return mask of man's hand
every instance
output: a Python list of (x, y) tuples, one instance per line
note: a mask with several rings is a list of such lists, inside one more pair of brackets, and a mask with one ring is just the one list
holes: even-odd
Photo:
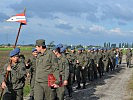
[(5, 82), (2, 82), (2, 86), (1, 84), (2, 89), (5, 89), (7, 87)]
[(78, 59), (77, 61), (76, 59), (76, 63), (79, 63)]
[(57, 88), (60, 86), (56, 84), (53, 84), (52, 87)]
[(68, 81), (66, 80), (64, 80), (63, 84), (65, 87), (68, 83)]
[(84, 68), (86, 67), (82, 67), (82, 70), (86, 69)]
[(8, 64), (7, 71), (11, 71), (11, 66), (9, 65)]
[(27, 74), (27, 78), (30, 78), (30, 74), (28, 72)]

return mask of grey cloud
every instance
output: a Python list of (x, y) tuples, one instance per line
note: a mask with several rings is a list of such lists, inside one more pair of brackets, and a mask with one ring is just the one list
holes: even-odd
[(74, 28), (70, 25), (68, 24), (67, 24), (59, 24), (54, 26), (57, 28), (61, 29), (70, 30)]
[(5, 14), (0, 12), (0, 22), (2, 22), (9, 18), (10, 17)]
[(133, 20), (133, 14), (132, 10), (128, 9), (128, 7), (124, 6), (120, 7), (115, 5), (111, 5), (107, 4), (108, 5), (103, 5), (102, 13), (103, 11), (103, 16), (100, 17), (104, 20), (107, 19), (115, 19), (119, 20), (119, 19), (127, 21), (129, 21)]

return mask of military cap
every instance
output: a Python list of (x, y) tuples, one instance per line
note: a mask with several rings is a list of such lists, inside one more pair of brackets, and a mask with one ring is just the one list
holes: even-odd
[(78, 48), (78, 51), (81, 51), (82, 49), (83, 48)]
[(95, 48), (91, 48), (91, 51), (95, 50), (93, 49)]
[(37, 51), (37, 50), (38, 49), (34, 48), (33, 47), (32, 52)]
[(36, 46), (47, 46), (45, 44), (45, 40), (41, 39), (37, 40), (36, 41)]
[(71, 46), (71, 50), (74, 50), (76, 48), (72, 47)]
[(61, 43), (57, 45), (57, 47), (62, 48), (63, 47), (63, 43), (62, 45)]
[(82, 50), (85, 50), (85, 48), (82, 48)]
[(18, 48), (13, 49), (15, 50), (10, 51), (10, 52), (9, 56), (12, 57), (16, 55), (19, 55), (20, 51), (20, 49)]
[(57, 44), (56, 46), (54, 46), (52, 50), (55, 50), (59, 48)]
[(61, 49), (60, 47), (60, 52), (63, 53), (64, 53), (66, 49), (67, 48), (63, 47)]
[(88, 48), (88, 50), (91, 50), (91, 48)]

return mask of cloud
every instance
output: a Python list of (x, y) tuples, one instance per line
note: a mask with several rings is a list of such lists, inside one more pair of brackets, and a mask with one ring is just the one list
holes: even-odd
[(60, 29), (69, 30), (73, 29), (73, 27), (69, 24), (62, 24), (64, 23), (55, 25), (55, 27)]
[(92, 25), (89, 29), (90, 31), (95, 32), (104, 32), (105, 30), (106, 29), (102, 26), (98, 25)]
[(0, 12), (0, 22), (4, 22), (5, 20), (9, 18), (6, 14)]

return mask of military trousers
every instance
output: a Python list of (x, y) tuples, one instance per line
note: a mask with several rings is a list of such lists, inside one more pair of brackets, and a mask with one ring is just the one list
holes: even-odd
[(50, 87), (48, 87), (48, 83), (46, 82), (47, 83), (39, 82), (35, 81), (34, 92), (34, 99), (37, 100), (51, 100), (51, 93), (52, 91)]
[(31, 75), (30, 84), (30, 96), (33, 96), (34, 98), (34, 90), (35, 78), (35, 74), (33, 74)]
[(125, 61), (127, 61), (127, 67), (130, 67), (131, 63), (131, 58), (129, 58)]
[(84, 69), (83, 70), (81, 66), (78, 66), (75, 71), (76, 71), (76, 75), (77, 83), (80, 84), (82, 79), (82, 83), (86, 83), (86, 71), (87, 69), (86, 68)]

